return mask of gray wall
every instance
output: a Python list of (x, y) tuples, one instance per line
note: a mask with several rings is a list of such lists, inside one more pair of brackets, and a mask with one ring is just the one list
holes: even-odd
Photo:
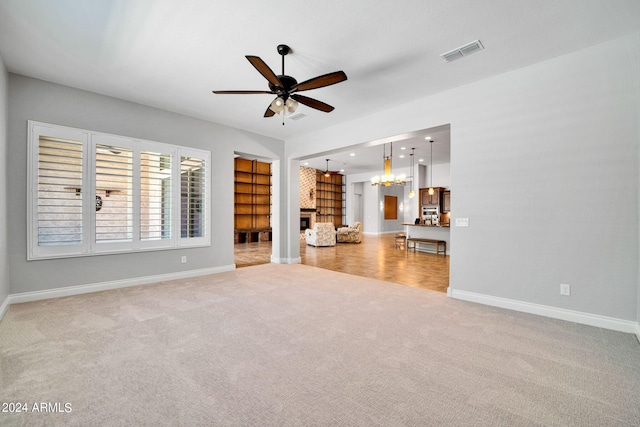
[[(209, 268), (233, 266), (233, 186), (229, 184), (233, 175), (233, 154), (235, 150), (278, 160), (283, 155), (283, 142), (247, 132), (149, 107), (14, 74), (9, 74), (8, 156), (7, 185), (11, 190), (1, 200), (9, 203), (8, 221), (11, 225), (8, 234), (8, 252), (10, 268), (10, 290), (12, 294), (123, 279)], [(212, 246), (207, 247), (51, 260), (26, 261), (26, 236), (27, 170), (27, 119), (202, 149), (211, 150), (213, 175), (212, 190)], [(188, 255), (188, 264), (180, 264), (181, 255)], [(5, 223), (0, 216), (0, 227)]]
[(380, 230), (380, 209), (379, 188), (369, 185), (365, 182), (363, 186), (363, 193), (362, 197), (363, 201), (363, 233), (371, 233), (378, 234)]
[(379, 203), (384, 204), (384, 195), (391, 196), (395, 196), (397, 199), (397, 219), (394, 220), (384, 219), (384, 209), (378, 209), (379, 221), (379, 233), (396, 233), (403, 230), (402, 222), (405, 220), (404, 216), (404, 212), (400, 210), (400, 204), (404, 206), (405, 198), (405, 187), (403, 186), (390, 186), (388, 187), (376, 187), (379, 193), (378, 197)]
[[(9, 269), (8, 265), (7, 252), (8, 243), (7, 240), (8, 223), (7, 218), (7, 209), (8, 185), (6, 179), (2, 179), (0, 186), (0, 307), (10, 292)], [(0, 177), (7, 177), (7, 131), (8, 109), (8, 75), (4, 65), (2, 57), (0, 55)]]
[[(456, 248), (450, 264), (450, 287), (457, 290), (634, 321), (638, 316), (639, 212), (638, 189), (640, 82), (640, 35), (634, 34), (400, 106), (369, 116), (286, 141), (287, 158), (309, 156), (320, 145), (325, 151), (444, 124), (451, 124), (451, 187), (456, 192), (452, 202), (453, 216), (470, 218), (470, 227), (451, 227), (451, 242)], [(564, 297), (559, 294), (559, 283), (572, 284), (572, 296)]]

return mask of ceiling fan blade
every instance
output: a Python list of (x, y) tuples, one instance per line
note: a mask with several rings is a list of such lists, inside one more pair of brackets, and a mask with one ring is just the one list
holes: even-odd
[(297, 94), (292, 94), (291, 98), (305, 105), (318, 110), (325, 112), (330, 112), (334, 110), (333, 106), (327, 104), (312, 98)]
[(304, 91), (324, 87), (338, 83), (347, 80), (346, 74), (342, 70), (334, 72), (319, 76), (297, 84), (298, 85), (293, 86), (290, 92), (300, 91)]
[(247, 55), (246, 57), (249, 61), (258, 71), (264, 77), (274, 86), (282, 87), (282, 84), (278, 78), (275, 74), (265, 62), (260, 58), (256, 56)]
[(243, 90), (223, 90), (219, 91), (211, 91), (215, 94), (272, 94), (272, 92), (268, 91), (263, 91)]
[(269, 107), (268, 107), (264, 114), (264, 117), (271, 117), (275, 115), (275, 112)]

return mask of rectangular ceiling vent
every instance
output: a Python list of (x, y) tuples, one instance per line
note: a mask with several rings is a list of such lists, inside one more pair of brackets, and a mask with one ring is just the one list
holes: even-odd
[(439, 56), (447, 62), (451, 62), (478, 51), (484, 49), (483, 45), (479, 40), (475, 40), (475, 41), (459, 47), (448, 52), (442, 54)]
[(296, 112), (287, 117), (292, 120), (299, 120), (307, 116), (306, 115), (306, 114), (300, 112)]

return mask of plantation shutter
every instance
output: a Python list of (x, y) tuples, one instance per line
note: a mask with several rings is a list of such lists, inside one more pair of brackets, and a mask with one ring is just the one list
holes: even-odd
[(140, 240), (145, 241), (171, 239), (171, 212), (172, 202), (171, 191), (172, 187), (171, 178), (172, 166), (171, 161), (173, 157), (169, 154), (142, 150), (140, 162), (140, 188), (141, 193), (140, 208)]
[(96, 144), (95, 157), (95, 187), (96, 191), (95, 224), (95, 243), (130, 242), (133, 236), (133, 149), (103, 144)]
[(38, 148), (37, 205), (37, 246), (80, 245), (82, 241), (82, 201), (81, 192), (83, 184), (83, 141), (79, 141), (40, 135)]
[(199, 238), (205, 236), (205, 212), (206, 178), (205, 160), (200, 158), (185, 156), (181, 156), (180, 166), (181, 174), (181, 238)]

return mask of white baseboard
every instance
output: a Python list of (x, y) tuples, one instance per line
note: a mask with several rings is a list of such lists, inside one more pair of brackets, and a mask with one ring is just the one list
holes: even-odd
[(637, 325), (636, 324), (636, 329), (635, 333), (639, 343), (640, 343), (640, 318)]
[(297, 264), (301, 263), (301, 257), (291, 258), (278, 258), (272, 255), (271, 257), (271, 261), (272, 263), (283, 264)]
[(73, 286), (39, 291), (35, 291), (9, 295), (8, 300), (9, 304), (13, 304), (81, 294), (101, 291), (160, 282), (220, 273), (234, 270), (236, 266), (232, 265), (209, 268), (142, 277), (104, 282)]
[(522, 312), (593, 326), (628, 333), (636, 333), (640, 340), (640, 324), (636, 322), (604, 316), (548, 306), (514, 300), (453, 289), (448, 291), (448, 295), (453, 298)]

